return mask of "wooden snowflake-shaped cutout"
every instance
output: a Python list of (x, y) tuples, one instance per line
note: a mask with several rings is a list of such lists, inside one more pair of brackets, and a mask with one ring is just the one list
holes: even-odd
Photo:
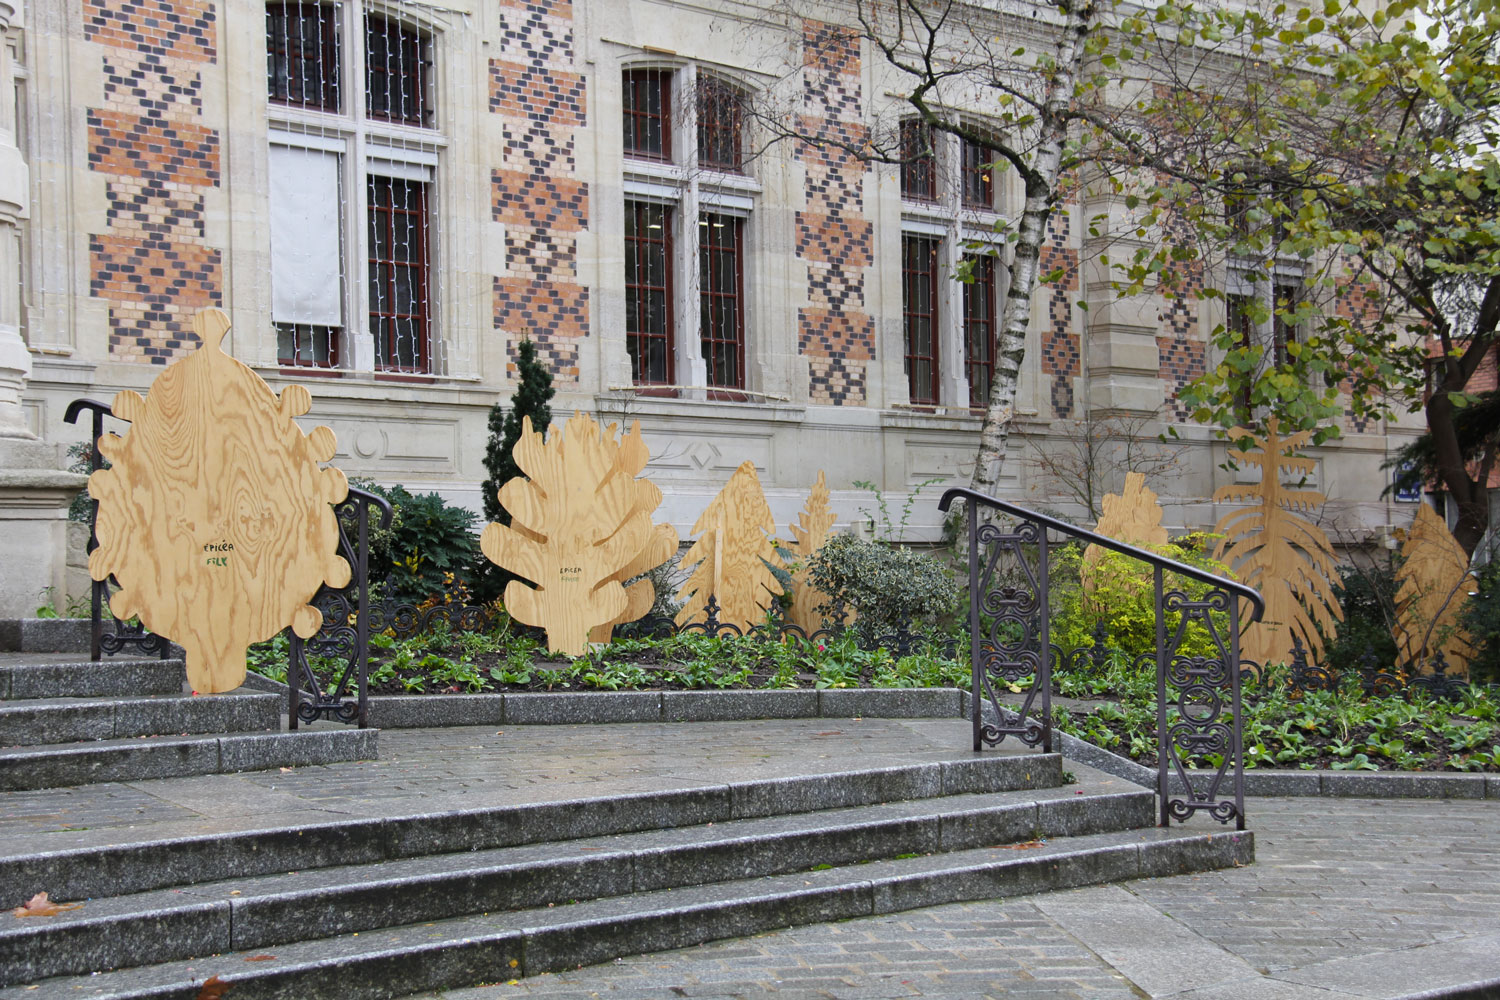
[(193, 319), (202, 347), (164, 369), (144, 398), (129, 389), (115, 395), (113, 414), (133, 424), (125, 436), (105, 435), (98, 447), (113, 467), (91, 474), (88, 490), (98, 502), (96, 532), (99, 543), (88, 562), (95, 581), (114, 576), (120, 587), (109, 603), (116, 618), (139, 617), (148, 628), (184, 646), (190, 685), (200, 694), (231, 690), (244, 683), (247, 647), (291, 626), (300, 637), (311, 637), (322, 625), (322, 614), (308, 603), (324, 582), (335, 588), (348, 585), (352, 569), (338, 552), (339, 526), (331, 505), (347, 497), (347, 481), (341, 470), (321, 466), (336, 452), (334, 432), (321, 425), (305, 435), (293, 419), (311, 409), (311, 396), (303, 386), (288, 386), (278, 397), (256, 373), (222, 351), (221, 342), (230, 325), (224, 312), (210, 308)]

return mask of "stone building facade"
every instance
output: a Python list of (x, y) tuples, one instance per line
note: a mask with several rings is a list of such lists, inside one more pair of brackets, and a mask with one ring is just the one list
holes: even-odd
[[(836, 144), (770, 142), (743, 102), (775, 107), (804, 134), (857, 146), (879, 128), (900, 128), (899, 82), (867, 44), (838, 27), (836, 13), (761, 2), (630, 0), (92, 0), (0, 0), (8, 18), (4, 90), (17, 98), (0, 169), (25, 171), (24, 206), (0, 227), (1, 274), (31, 369), (22, 396), (29, 429), (53, 443), (79, 439), (61, 417), (69, 400), (147, 387), (162, 365), (195, 346), (189, 317), (207, 305), (230, 313), (232, 352), (276, 386), (299, 379), (314, 391), (313, 420), (338, 432), (340, 466), (351, 475), (435, 490), (478, 510), (487, 407), (512, 391), (516, 344), (530, 337), (555, 373), (556, 409), (642, 422), (670, 517), (683, 532), (741, 461), (754, 460), (780, 521), (790, 521), (820, 468), (845, 519), (872, 505), (864, 480), (897, 497), (927, 480), (967, 481), (1005, 274), (995, 223), (1019, 212), (1020, 191), (974, 147), (938, 136), (931, 161), (903, 167), (865, 162)], [(1175, 528), (1210, 527), (1225, 454), (1209, 429), (1189, 423), (1177, 391), (1213, 361), (1206, 336), (1224, 317), (1218, 302), (1113, 299), (1087, 230), (1109, 203), (1078, 194), (1054, 218), (1042, 267), (1063, 277), (1039, 290), (1004, 486), (1009, 498), (1076, 514), (1032, 461), (1037, 449), (1064, 448), (1087, 414), (1130, 417), (1151, 435), (1174, 425), (1173, 468), (1158, 481)], [(1411, 513), (1382, 498), (1381, 463), (1410, 431), (1352, 425), (1339, 445), (1319, 452), (1317, 478), (1337, 522), (1364, 535), (1407, 522)], [(1000, 263), (978, 263), (974, 284), (952, 281), (953, 267), (987, 241), (999, 245)], [(936, 536), (935, 503), (915, 506), (912, 538)], [(1033, 19), (999, 26), (1032, 47), (1046, 43)], [(954, 106), (952, 113), (983, 125), (984, 106)]]

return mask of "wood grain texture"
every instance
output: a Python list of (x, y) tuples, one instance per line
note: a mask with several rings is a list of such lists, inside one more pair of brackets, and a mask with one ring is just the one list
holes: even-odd
[[(1168, 544), (1169, 537), (1162, 523), (1163, 511), (1156, 493), (1146, 487), (1143, 473), (1128, 472), (1121, 493), (1106, 495), (1102, 501), (1103, 511), (1095, 529), (1097, 533), (1128, 544), (1148, 548)], [(1093, 593), (1095, 571), (1106, 550), (1096, 545), (1089, 545), (1084, 550), (1080, 572), (1082, 587), (1086, 593)]]
[(1226, 485), (1215, 492), (1214, 501), (1236, 501), (1251, 504), (1221, 517), (1214, 530), (1223, 536), (1213, 552), (1245, 583), (1261, 591), (1266, 607), (1262, 622), (1248, 625), (1241, 642), (1241, 655), (1260, 664), (1285, 663), (1290, 659), (1294, 636), (1300, 637), (1312, 663), (1317, 663), (1323, 655), (1322, 633), (1331, 635), (1344, 614), (1333, 590), (1336, 568), (1332, 546), (1323, 530), (1300, 514), (1324, 505), (1327, 497), (1315, 490), (1289, 488), (1282, 483), (1283, 474), (1304, 476), (1314, 471), (1315, 461), (1291, 454), (1311, 438), (1308, 430), (1281, 437), (1277, 418), (1270, 418), (1264, 437), (1258, 438), (1239, 426), (1229, 431), (1230, 440), (1252, 437), (1257, 451), (1228, 450), (1235, 460), (1261, 469), (1259, 483)]
[[(612, 639), (613, 628), (617, 625), (635, 621), (646, 615), (655, 603), (656, 593), (652, 580), (643, 578), (626, 584), (668, 561), (678, 550), (680, 540), (676, 530), (671, 524), (654, 524), (646, 544), (636, 556), (612, 577), (625, 586), (626, 608), (611, 621), (594, 627), (588, 636), (591, 642), (607, 643)], [(616, 456), (615, 475), (634, 479), (636, 494), (636, 509), (651, 517), (664, 499), (661, 490), (648, 480), (639, 478), (649, 463), (649, 450), (640, 431), (639, 421), (635, 421), (621, 439)], [(613, 440), (616, 425), (610, 424), (605, 434)]]
[(640, 509), (638, 481), (616, 468), (619, 443), (592, 418), (578, 411), (562, 428), (553, 427), (545, 442), (526, 419), (513, 453), (517, 465), (528, 477), (511, 479), (499, 489), (498, 499), (513, 518), (513, 527), (489, 523), (481, 534), (481, 548), (487, 558), (536, 586), (512, 580), (505, 589), (504, 606), (518, 621), (546, 629), (550, 649), (576, 656), (585, 652), (591, 628), (614, 620), (630, 603), (618, 576), (646, 547), (653, 533), (648, 513)]
[(830, 537), (836, 518), (829, 505), (829, 495), (824, 472), (820, 470), (797, 522), (788, 526), (793, 538), (786, 546), (794, 555), (795, 570), (792, 575), (791, 603), (787, 610), (787, 620), (801, 627), (805, 632), (810, 633), (822, 627), (822, 613), (817, 609), (830, 601), (828, 596), (810, 583), (811, 560)]
[(720, 605), (719, 621), (746, 630), (760, 623), (773, 598), (784, 591), (769, 567), (786, 568), (772, 541), (777, 526), (760, 484), (753, 461), (742, 462), (730, 480), (695, 522), (693, 532), (699, 536), (682, 560), (682, 567), (698, 566), (677, 594), (683, 605), (676, 618), (679, 625), (706, 620), (706, 600), (713, 594)]
[(224, 313), (210, 308), (194, 317), (201, 348), (163, 369), (144, 398), (128, 389), (114, 397), (114, 413), (132, 424), (125, 437), (106, 435), (98, 446), (113, 468), (93, 472), (88, 487), (99, 503), (96, 529), (100, 545), (88, 559), (93, 580), (114, 576), (121, 587), (109, 604), (116, 618), (139, 617), (148, 628), (184, 646), (190, 685), (201, 694), (239, 688), (246, 674), (246, 646), (270, 638), (289, 625), (306, 638), (321, 627), (322, 614), (308, 604), (323, 583), (338, 587), (348, 584), (351, 567), (338, 553), (338, 525), (331, 506), (347, 497), (347, 482), (341, 470), (319, 466), (333, 457), (336, 439), (326, 426), (305, 435), (292, 419), (309, 411), (312, 397), (303, 386), (287, 386), (279, 398), (257, 374), (222, 351), (221, 340), (230, 327)]
[(1430, 505), (1421, 502), (1401, 552), (1403, 561), (1397, 572), (1396, 621), (1393, 633), (1399, 652), (1399, 666), (1415, 673), (1432, 673), (1432, 658), (1441, 650), (1450, 675), (1465, 674), (1474, 652), (1472, 638), (1460, 625), (1460, 617), (1472, 591), (1478, 590), (1476, 577), (1469, 571), (1469, 559), (1440, 516)]

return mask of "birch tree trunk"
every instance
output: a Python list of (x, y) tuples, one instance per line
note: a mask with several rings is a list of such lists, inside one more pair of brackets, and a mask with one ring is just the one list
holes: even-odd
[(1086, 55), (1085, 40), (1095, 23), (1097, 0), (1072, 0), (1061, 6), (1064, 18), (1039, 118), (1039, 139), (1030, 170), (1024, 173), (1025, 198), (1005, 302), (994, 378), (982, 428), (970, 488), (986, 495), (995, 495), (1014, 413), (1021, 366), (1026, 350), (1026, 337), (1032, 314), (1032, 297), (1040, 276), (1040, 255), (1050, 217), (1059, 195), (1058, 187), (1077, 77)]

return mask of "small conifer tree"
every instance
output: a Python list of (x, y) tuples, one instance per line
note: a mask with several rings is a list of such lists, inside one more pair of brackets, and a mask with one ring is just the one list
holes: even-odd
[[(517, 349), (518, 384), (508, 413), (498, 401), (491, 407), (488, 420), (489, 434), (484, 462), (488, 475), (482, 486), (485, 523), (511, 524), (511, 515), (499, 504), (498, 491), (505, 482), (523, 473), (513, 460), (513, 449), (521, 436), (523, 420), (529, 416), (532, 429), (545, 436), (551, 420), (550, 400), (555, 393), (552, 383), (552, 374), (538, 357), (535, 343), (528, 338), (522, 340)], [(476, 565), (477, 592), (483, 600), (493, 600), (503, 592), (505, 584), (514, 577), (487, 559), (481, 558)]]

